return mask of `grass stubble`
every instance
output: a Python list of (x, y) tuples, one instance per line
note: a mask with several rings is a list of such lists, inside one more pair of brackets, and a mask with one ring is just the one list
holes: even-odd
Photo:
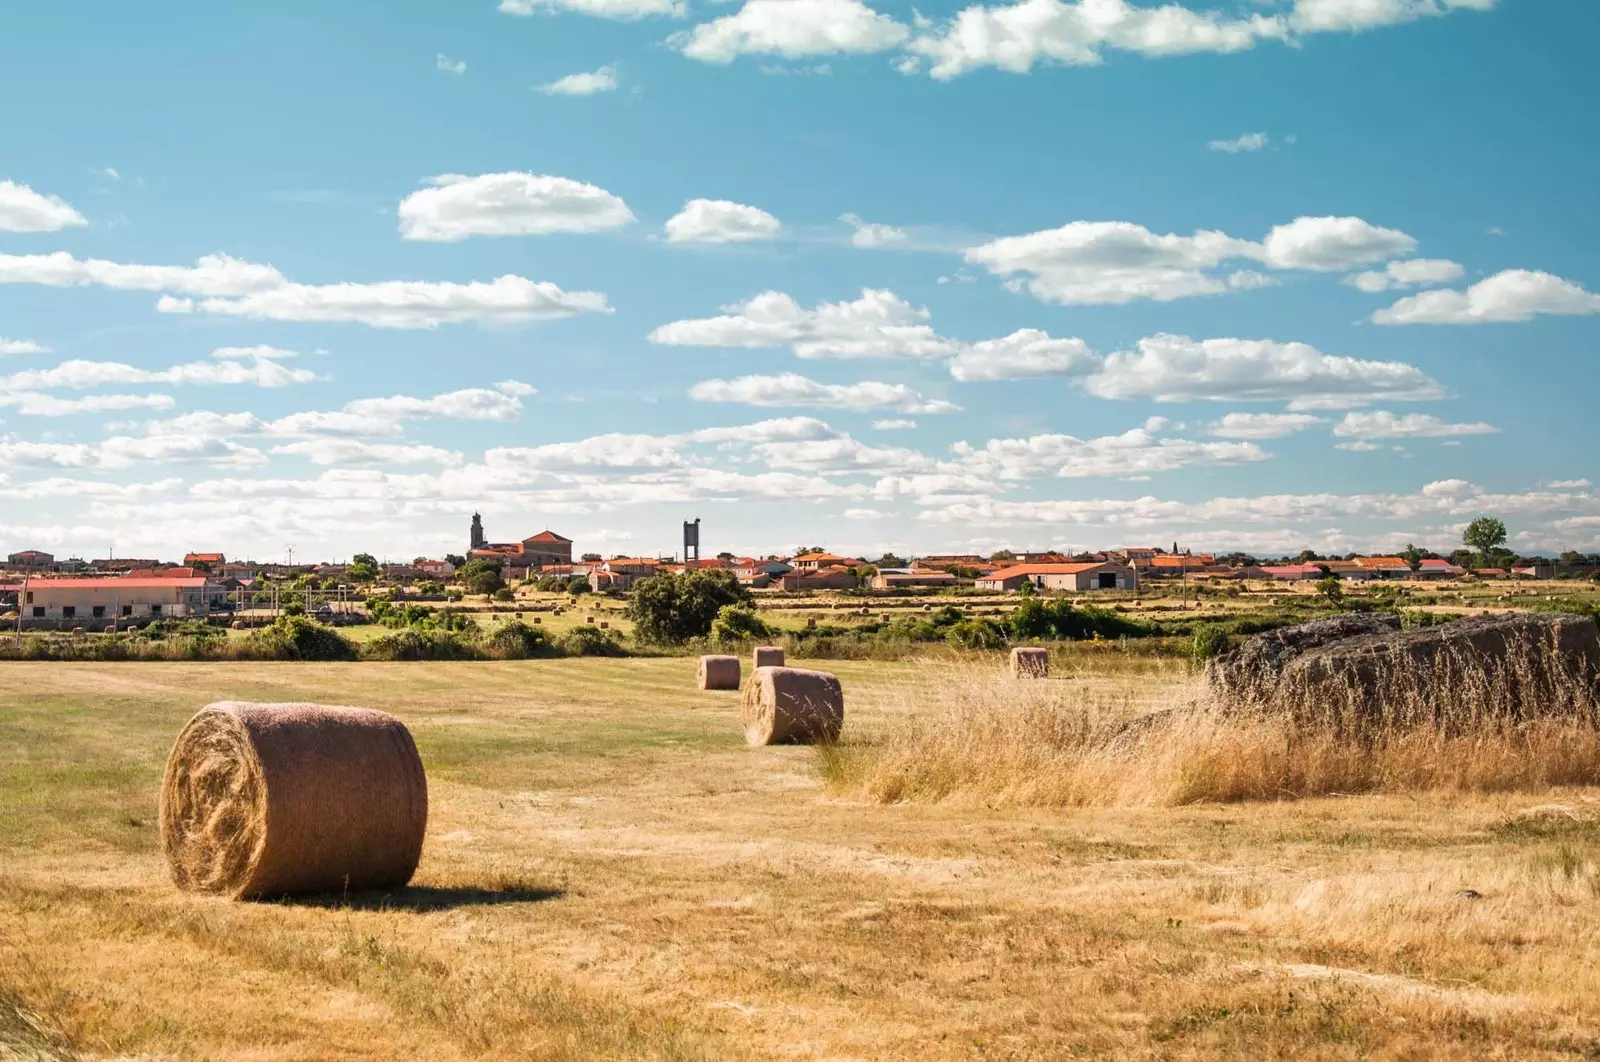
[[(172, 664), (7, 666), (0, 696), (0, 1043), (20, 1058), (177, 1059), (1215, 1058), (1594, 1058), (1600, 1048), (1600, 799), (1592, 734), (1398, 735), (1340, 758), (1295, 734), (1199, 713), (1160, 740), (1107, 742), (1130, 718), (1197, 698), (1194, 681), (1175, 672), (1058, 670), (1059, 678), (1016, 683), (992, 668), (838, 663), (847, 692), (846, 741), (824, 750), (743, 747), (735, 695), (693, 691), (692, 661), (645, 660), (393, 665)], [(422, 866), (411, 890), (301, 902), (238, 904), (174, 890), (154, 841), (154, 791), (172, 734), (198, 705), (225, 696), (360, 703), (399, 714), (418, 738), (435, 804)]]

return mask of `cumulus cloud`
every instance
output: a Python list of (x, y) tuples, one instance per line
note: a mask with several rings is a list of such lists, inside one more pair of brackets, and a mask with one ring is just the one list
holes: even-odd
[(600, 187), (564, 177), (542, 175), (525, 172), (502, 172), (470, 177), (451, 173), (429, 179), (430, 187), (414, 192), (401, 201), (397, 210), (401, 235), (408, 240), (451, 242), (474, 236), (534, 235), (561, 232), (594, 232), (626, 226), (635, 218), (623, 200)]
[(993, 381), (1088, 373), (1099, 364), (1084, 340), (1073, 338), (1052, 338), (1045, 332), (1034, 329), (1021, 329), (1006, 337), (974, 343), (957, 353), (950, 363), (950, 373), (955, 379), (963, 381)]
[(1043, 434), (1017, 439), (992, 439), (979, 449), (963, 442), (951, 447), (960, 462), (971, 472), (1004, 480), (1027, 480), (1042, 476), (1065, 478), (1106, 477), (1137, 477), (1198, 465), (1229, 465), (1267, 460), (1270, 455), (1251, 442), (1206, 442), (1160, 438), (1152, 431), (1141, 427), (1118, 435), (1083, 440), (1069, 435)]
[(585, 96), (614, 91), (618, 85), (616, 70), (614, 66), (602, 66), (592, 72), (583, 72), (570, 74), (540, 86), (539, 91), (547, 95), (578, 96)]
[(59, 196), (38, 193), (28, 186), (8, 180), (0, 180), (0, 231), (19, 233), (49, 232), (87, 225), (87, 220)]
[(823, 303), (808, 311), (783, 292), (767, 291), (745, 302), (727, 307), (724, 316), (670, 322), (650, 332), (649, 340), (663, 345), (754, 348), (789, 345), (799, 358), (913, 357), (924, 358), (948, 356), (959, 352), (961, 344), (938, 336), (927, 323), (928, 310), (913, 307), (889, 290), (863, 289), (860, 299), (847, 302)]
[(965, 259), (1005, 278), (1013, 289), (1026, 290), (1040, 300), (1064, 304), (1122, 304), (1141, 299), (1164, 301), (1272, 285), (1277, 281), (1253, 270), (1238, 270), (1224, 277), (1211, 271), (1228, 260), (1249, 259), (1280, 269), (1335, 271), (1412, 252), (1417, 242), (1409, 235), (1352, 217), (1301, 217), (1272, 229), (1260, 243), (1204, 229), (1189, 235), (1155, 233), (1141, 225), (1123, 221), (1075, 221), (1054, 229), (998, 239), (967, 249)]
[(703, 62), (725, 64), (742, 55), (774, 55), (792, 59), (821, 55), (877, 52), (899, 45), (911, 35), (908, 27), (856, 0), (746, 0), (739, 10), (674, 36), (670, 41), (683, 55)]
[(1272, 413), (1230, 412), (1207, 426), (1207, 434), (1215, 437), (1238, 439), (1272, 439), (1283, 438), (1324, 422), (1323, 418), (1307, 413)]
[(520, 16), (531, 16), (540, 12), (552, 13), (566, 11), (607, 19), (629, 21), (655, 16), (673, 16), (682, 14), (686, 8), (682, 0), (501, 0), (498, 10), (503, 13)]
[(1270, 138), (1263, 132), (1246, 133), (1234, 139), (1221, 139), (1209, 141), (1207, 147), (1209, 151), (1235, 154), (1246, 152), (1256, 152), (1263, 149), (1268, 145)]
[(1441, 16), (1457, 10), (1488, 11), (1494, 6), (1495, 0), (1297, 0), (1289, 18), (1293, 28), (1302, 33), (1325, 32), (1358, 32), (1421, 19)]
[(480, 388), (467, 388), (424, 398), (400, 395), (352, 400), (344, 405), (343, 412), (357, 416), (391, 420), (442, 418), (446, 419), (505, 422), (517, 419), (522, 411), (521, 398), (503, 391)]
[(1196, 401), (1285, 401), (1294, 410), (1349, 408), (1379, 401), (1417, 401), (1443, 398), (1443, 387), (1415, 367), (1401, 362), (1371, 361), (1323, 353), (1304, 343), (1218, 338), (1197, 341), (1184, 336), (1158, 335), (1139, 340), (1136, 350), (1108, 354), (1100, 370), (1085, 380), (1086, 390), (1100, 397), (1115, 399), (1142, 398), (1163, 402)]
[(436, 58), (436, 69), (441, 72), (457, 76), (464, 75), (467, 70), (467, 65), (465, 61), (452, 59), (440, 52)]
[(1490, 424), (1482, 422), (1451, 423), (1429, 414), (1414, 413), (1401, 415), (1386, 411), (1349, 412), (1332, 431), (1335, 436), (1367, 440), (1382, 439), (1449, 438), (1500, 433), (1500, 429)]
[(0, 391), (0, 408), (12, 408), (18, 415), (48, 417), (68, 416), (85, 413), (98, 413), (139, 409), (159, 410), (171, 408), (176, 402), (171, 396), (160, 394), (115, 394), (88, 396), (72, 399), (63, 399), (49, 394), (27, 391), (8, 392)]
[(854, 231), (851, 238), (852, 244), (858, 248), (869, 249), (902, 246), (909, 242), (909, 234), (903, 229), (884, 224), (867, 222), (854, 213), (847, 213), (840, 216), (839, 220), (851, 226)]
[(782, 226), (778, 219), (760, 208), (723, 200), (695, 199), (687, 202), (682, 210), (667, 221), (665, 229), (669, 242), (698, 242), (718, 244), (770, 239), (778, 235)]
[(454, 467), (464, 463), (461, 453), (421, 444), (371, 443), (352, 439), (330, 438), (316, 438), (303, 440), (275, 447), (271, 453), (302, 456), (314, 464), (324, 466), (402, 465), (438, 465)]
[(911, 430), (917, 428), (917, 422), (913, 420), (900, 418), (874, 420), (871, 425), (873, 429), (882, 431), (901, 430)]
[(1545, 272), (1520, 270), (1503, 271), (1472, 285), (1464, 291), (1446, 290), (1427, 291), (1403, 298), (1387, 308), (1375, 312), (1370, 319), (1375, 323), (1390, 325), (1419, 324), (1471, 324), (1527, 321), (1538, 315), (1578, 316), (1600, 314), (1600, 294), (1590, 293), (1578, 284)]
[(0, 356), (17, 355), (44, 354), (51, 352), (51, 348), (33, 341), (25, 340), (10, 340), (0, 336)]
[(752, 375), (730, 380), (712, 379), (695, 384), (689, 391), (690, 397), (700, 402), (730, 402), (762, 407), (810, 407), (842, 409), (856, 411), (888, 411), (917, 414), (959, 413), (961, 407), (945, 400), (929, 399), (906, 385), (872, 381), (841, 385), (822, 383), (797, 374), (786, 373), (777, 375)]
[(1413, 259), (1389, 262), (1382, 271), (1368, 271), (1344, 277), (1343, 283), (1367, 293), (1378, 293), (1418, 286), (1431, 286), (1449, 283), (1462, 277), (1466, 271), (1462, 266), (1452, 261), (1441, 259)]
[(63, 251), (44, 255), (0, 255), (0, 283), (27, 283), (59, 287), (97, 285), (122, 290), (160, 291), (199, 298), (163, 294), (157, 303), (158, 311), (172, 313), (204, 312), (267, 320), (360, 322), (380, 328), (431, 329), (441, 324), (465, 322), (508, 324), (594, 312), (612, 312), (603, 293), (565, 291), (556, 285), (507, 274), (491, 282), (464, 283), (407, 281), (313, 285), (291, 283), (277, 269), (220, 255), (202, 257), (194, 267), (131, 265), (96, 259), (80, 260)]
[(272, 358), (251, 356), (237, 353), (238, 348), (222, 348), (236, 353), (208, 361), (185, 363), (158, 370), (149, 370), (118, 362), (70, 360), (48, 369), (26, 370), (0, 377), (0, 393), (57, 389), (85, 389), (109, 385), (150, 384), (190, 385), (247, 385), (265, 388), (278, 388), (315, 381), (318, 377), (310, 370), (288, 368)]

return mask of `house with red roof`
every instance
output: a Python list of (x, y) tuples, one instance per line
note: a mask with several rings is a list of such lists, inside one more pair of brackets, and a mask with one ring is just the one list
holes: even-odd
[(1038, 589), (1083, 591), (1119, 589), (1138, 590), (1139, 574), (1133, 567), (1109, 562), (1022, 564), (1002, 569), (977, 579), (975, 584), (978, 589), (1002, 591), (1016, 590), (1026, 582)]

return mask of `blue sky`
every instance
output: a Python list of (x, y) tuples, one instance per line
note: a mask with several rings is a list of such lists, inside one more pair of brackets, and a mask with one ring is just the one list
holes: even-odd
[(480, 3), (168, 5), (158, 12), (105, 3), (10, 5), (0, 24), (0, 548), (167, 557), (197, 548), (250, 557), (437, 554), (462, 548), (474, 509), (498, 541), (553, 527), (596, 553), (672, 551), (679, 520), (703, 517), (707, 548), (763, 553), (811, 542), (859, 552), (1169, 543), (1264, 552), (1453, 545), (1472, 516), (1503, 515), (1522, 550), (1600, 549), (1600, 503), (1587, 370), (1600, 324), (1600, 168), (1592, 52), (1600, 9), (1578, 0), (1224, 0), (1188, 7), (1118, 0), (1034, 0), (989, 6), (819, 0), (486, 0)]

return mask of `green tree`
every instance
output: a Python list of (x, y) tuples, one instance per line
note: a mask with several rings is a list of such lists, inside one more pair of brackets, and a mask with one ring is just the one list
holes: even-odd
[(1011, 561), (1015, 559), (1015, 553), (1008, 549), (1000, 549), (991, 554), (989, 558), (990, 562), (1000, 562)]
[(634, 622), (636, 637), (647, 643), (673, 645), (708, 636), (719, 613), (726, 605), (753, 605), (753, 597), (728, 569), (704, 569), (680, 573), (656, 575), (642, 580), (634, 587), (626, 608), (626, 616)]
[(747, 640), (771, 638), (775, 632), (757, 613), (752, 606), (743, 604), (732, 604), (721, 607), (714, 621), (711, 630), (712, 639), (720, 643), (734, 643)]
[(1412, 571), (1417, 571), (1424, 556), (1424, 551), (1412, 543), (1408, 543), (1405, 549), (1400, 555), (1405, 560)]
[(446, 554), (443, 559), (454, 568), (458, 570), (466, 564), (466, 558), (461, 555), (451, 554)]
[(1328, 602), (1336, 605), (1343, 602), (1343, 590), (1341, 581), (1338, 577), (1330, 575), (1315, 583), (1316, 591)]
[(468, 592), (474, 594), (491, 595), (506, 586), (498, 563), (484, 558), (474, 558), (459, 569), (456, 576)]
[(903, 568), (908, 566), (907, 560), (895, 554), (886, 552), (875, 563), (879, 569), (886, 568)]
[(590, 592), (591, 588), (590, 584), (587, 578), (579, 576), (573, 576), (566, 584), (564, 588), (570, 595), (576, 597)]
[(804, 546), (796, 548), (793, 556), (799, 556), (810, 553), (827, 553), (826, 548), (821, 546)]
[(1480, 517), (1473, 520), (1464, 531), (1462, 538), (1463, 544), (1479, 553), (1483, 566), (1490, 566), (1493, 553), (1507, 541), (1508, 533), (1505, 523), (1501, 519), (1490, 517)]

